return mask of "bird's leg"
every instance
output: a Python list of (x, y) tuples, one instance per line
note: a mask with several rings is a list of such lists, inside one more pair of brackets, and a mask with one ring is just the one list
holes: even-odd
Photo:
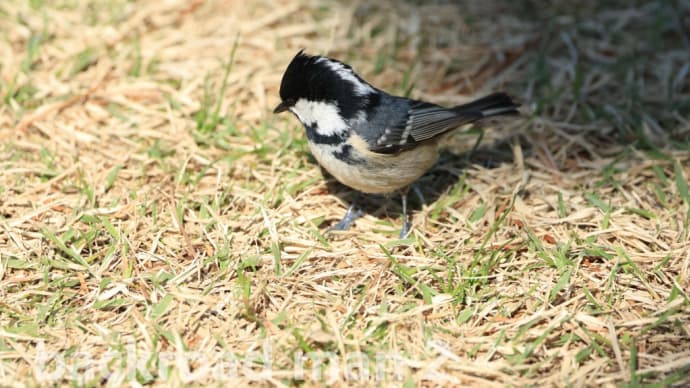
[(405, 188), (400, 191), (402, 204), (402, 211), (403, 223), (399, 238), (402, 239), (406, 237), (410, 231), (411, 225), (408, 219), (407, 210), (407, 198), (408, 188)]
[(473, 147), (472, 148), (467, 154), (466, 152), (466, 162), (470, 164), (471, 164), (472, 159), (479, 147), (484, 137), (485, 133), (484, 129), (479, 127), (478, 132), (478, 136)]
[(333, 230), (337, 230), (342, 231), (348, 230), (355, 221), (357, 219), (363, 215), (363, 211), (357, 208), (353, 201), (349, 207), (344, 217), (337, 223), (329, 228), (329, 231)]
[(418, 199), (421, 202), (419, 203), (425, 204), (426, 202), (426, 201), (422, 192), (417, 185), (412, 185), (412, 188), (415, 193), (416, 194)]

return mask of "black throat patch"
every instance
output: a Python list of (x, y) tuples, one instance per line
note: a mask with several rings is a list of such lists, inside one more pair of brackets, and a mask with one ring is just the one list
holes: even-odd
[(305, 125), (306, 133), (307, 137), (309, 141), (316, 144), (325, 145), (338, 145), (346, 142), (350, 135), (349, 130), (342, 133), (338, 133), (330, 135), (322, 135), (316, 130), (317, 124), (315, 123), (310, 125)]
[(353, 154), (353, 146), (349, 144), (344, 144), (340, 150), (332, 153), (338, 159), (350, 165), (361, 165), (365, 164), (365, 160), (354, 155)]
[(349, 130), (342, 133), (330, 135), (325, 135), (319, 134), (316, 130), (316, 124), (305, 125), (306, 132), (308, 140), (318, 146), (340, 146), (340, 149), (332, 151), (334, 157), (350, 165), (360, 165), (366, 163), (363, 159), (353, 155), (353, 145), (346, 143), (350, 136)]

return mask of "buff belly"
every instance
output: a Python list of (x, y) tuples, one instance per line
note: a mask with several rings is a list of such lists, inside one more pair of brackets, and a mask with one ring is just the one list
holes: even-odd
[(367, 163), (348, 163), (334, 156), (335, 147), (320, 145), (309, 143), (310, 150), (319, 163), (323, 167), (339, 181), (345, 185), (365, 193), (379, 194), (392, 192), (411, 184), (432, 167), (438, 158), (438, 151), (437, 144), (433, 142), (420, 145), (412, 150), (401, 152), (397, 154), (381, 154), (368, 151), (361, 140), (357, 137), (350, 139), (353, 146), (352, 156), (353, 160), (365, 160)]

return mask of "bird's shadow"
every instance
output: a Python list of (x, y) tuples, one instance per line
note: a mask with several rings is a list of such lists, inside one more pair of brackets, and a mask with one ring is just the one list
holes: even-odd
[[(415, 182), (411, 186), (408, 195), (408, 216), (422, 208), (424, 204), (431, 204), (435, 202), (457, 184), (461, 180), (462, 170), (476, 164), (485, 168), (495, 168), (504, 163), (510, 163), (514, 161), (512, 147), (515, 142), (519, 142), (525, 154), (529, 155), (530, 149), (529, 144), (523, 136), (517, 135), (501, 138), (488, 145), (483, 145), (461, 153), (454, 153), (445, 149), (441, 151), (438, 161), (432, 168)], [(326, 177), (326, 183), (328, 191), (339, 198), (347, 206), (353, 204), (365, 213), (378, 218), (394, 218), (401, 224), (402, 206), (399, 192), (386, 195), (367, 194), (361, 193), (342, 184), (321, 167), (322, 174)], [(339, 218), (326, 221), (326, 227), (331, 226), (338, 222)]]

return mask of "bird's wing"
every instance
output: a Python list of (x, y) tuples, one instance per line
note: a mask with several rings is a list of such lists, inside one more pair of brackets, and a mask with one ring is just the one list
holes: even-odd
[(481, 118), (481, 112), (464, 112), (445, 108), (429, 103), (421, 101), (414, 101), (408, 107), (406, 114), (398, 123), (388, 126), (375, 138), (369, 139), (371, 151), (379, 153), (396, 153), (411, 148), (418, 143), (431, 139), (448, 131)]

